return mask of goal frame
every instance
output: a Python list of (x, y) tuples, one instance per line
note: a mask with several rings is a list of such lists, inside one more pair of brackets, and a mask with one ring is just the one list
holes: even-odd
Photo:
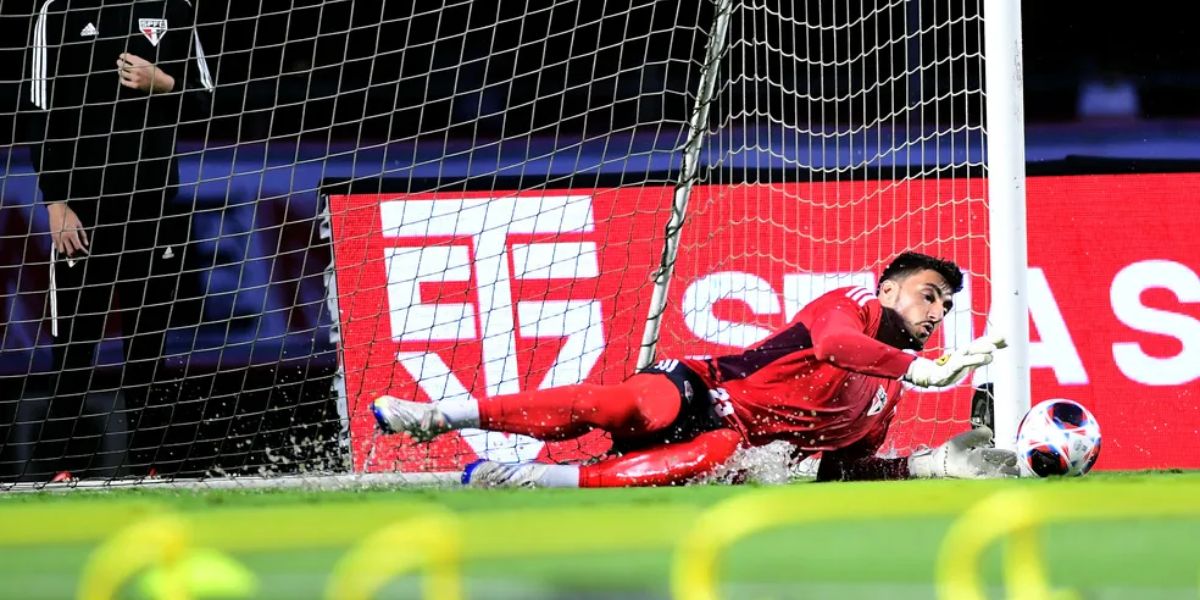
[(992, 333), (1004, 336), (1010, 347), (997, 355), (989, 371), (995, 388), (995, 439), (998, 447), (1014, 449), (1020, 419), (1031, 405), (1031, 385), (1030, 381), (1027, 234), (1021, 18), (1020, 3), (1003, 0), (984, 0), (985, 82), (987, 129), (986, 162), (988, 176), (991, 289), (989, 327)]
[[(993, 385), (995, 445), (1001, 448), (1014, 449), (1019, 421), (1031, 405), (1027, 276), (1028, 271), (1025, 193), (1025, 159), (1021, 19), (1020, 4), (1004, 0), (983, 0), (986, 122), (985, 171), (987, 175), (991, 292), (987, 331), (1008, 341), (1008, 349), (998, 354), (987, 375)], [(698, 181), (698, 154), (706, 136), (708, 116), (728, 31), (733, 0), (715, 0), (714, 33), (707, 42), (702, 76), (690, 123), (665, 242), (637, 364), (642, 369), (654, 361), (671, 280), (693, 185)]]

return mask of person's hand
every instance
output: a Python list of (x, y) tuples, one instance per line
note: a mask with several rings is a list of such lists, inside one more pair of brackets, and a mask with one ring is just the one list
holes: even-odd
[(67, 256), (72, 256), (76, 252), (86, 252), (89, 245), (87, 234), (80, 219), (72, 209), (64, 202), (54, 202), (47, 205), (49, 214), (50, 230), (55, 249), (60, 253)]
[(121, 85), (148, 93), (166, 93), (172, 91), (175, 85), (174, 78), (148, 61), (136, 55), (129, 53), (121, 53), (116, 63)]
[(915, 454), (909, 457), (909, 466), (910, 476), (920, 478), (944, 478), (981, 479), (1014, 477), (1018, 475), (1015, 452), (992, 447), (993, 432), (985, 426), (956, 435), (935, 450)]
[(902, 379), (920, 387), (944, 387), (958, 384), (972, 371), (980, 366), (991, 363), (993, 359), (992, 353), (1007, 346), (1005, 340), (998, 336), (980, 337), (964, 348), (953, 351), (935, 360), (919, 357), (911, 363), (908, 370)]

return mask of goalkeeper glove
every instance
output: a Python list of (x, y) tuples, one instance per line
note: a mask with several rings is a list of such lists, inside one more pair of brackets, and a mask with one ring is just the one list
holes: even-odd
[(901, 378), (919, 387), (944, 387), (958, 384), (974, 369), (992, 362), (992, 353), (996, 350), (1005, 348), (1007, 344), (1003, 338), (998, 336), (986, 336), (977, 339), (964, 348), (958, 349), (935, 360), (919, 357), (911, 363), (908, 370)]
[(992, 431), (984, 426), (955, 436), (934, 450), (929, 450), (909, 456), (908, 463), (910, 476), (918, 478), (945, 478), (978, 479), (1013, 477), (1018, 475), (1015, 452), (991, 447)]

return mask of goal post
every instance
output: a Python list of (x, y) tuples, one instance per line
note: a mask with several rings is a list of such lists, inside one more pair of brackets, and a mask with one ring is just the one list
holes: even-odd
[(712, 31), (707, 40), (699, 87), (687, 132), (687, 140), (682, 150), (682, 166), (675, 186), (670, 217), (665, 229), (661, 262), (654, 275), (655, 283), (637, 364), (638, 369), (648, 368), (655, 358), (655, 351), (660, 333), (661, 320), (666, 307), (668, 289), (678, 255), (679, 242), (692, 189), (699, 177), (700, 167), (699, 163), (701, 150), (708, 132), (709, 115), (717, 79), (720, 74), (720, 63), (725, 51), (733, 0), (717, 0)]
[(1021, 20), (1020, 3), (1001, 0), (986, 0), (984, 6), (985, 19), (988, 140), (988, 178), (992, 288), (990, 324), (993, 333), (1003, 335), (1009, 343), (1009, 349), (998, 354), (990, 370), (995, 389), (994, 404), (995, 439), (998, 446), (1014, 449), (1020, 419), (1031, 405), (1029, 345), (1029, 303), (1027, 287), (1027, 227), (1025, 203), (1025, 160)]

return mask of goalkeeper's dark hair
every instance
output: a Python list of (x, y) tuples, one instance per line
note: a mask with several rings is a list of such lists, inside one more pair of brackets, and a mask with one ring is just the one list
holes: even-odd
[(954, 294), (963, 290), (964, 273), (954, 262), (915, 252), (904, 252), (896, 257), (887, 267), (880, 276), (877, 288), (882, 286), (882, 283), (888, 280), (900, 281), (922, 270), (932, 270), (942, 275)]

